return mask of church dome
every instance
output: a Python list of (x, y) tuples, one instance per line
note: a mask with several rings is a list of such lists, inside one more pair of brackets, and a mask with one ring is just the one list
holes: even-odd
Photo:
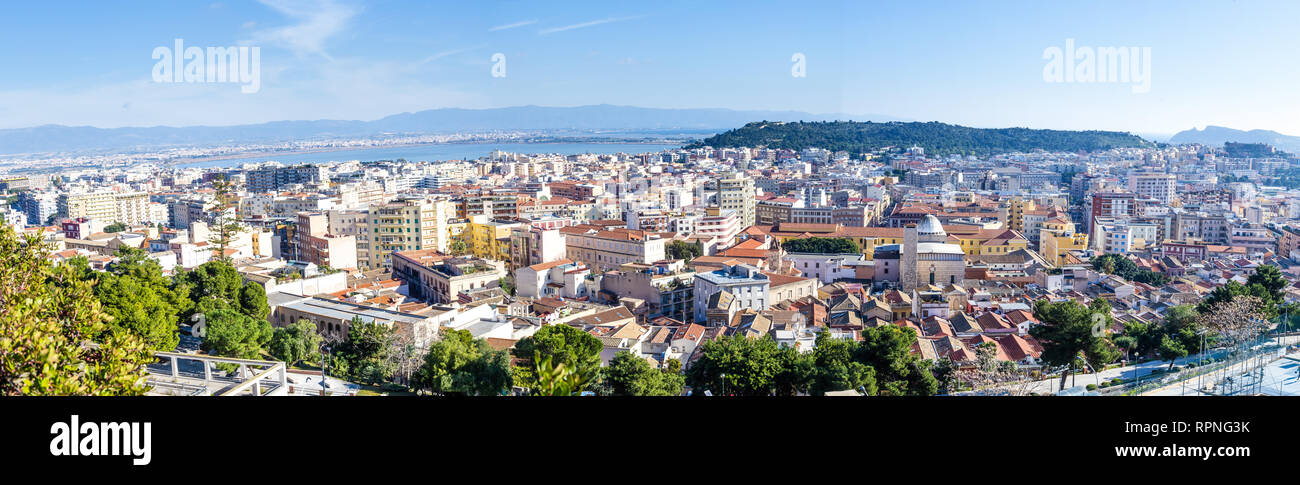
[(921, 236), (946, 236), (946, 233), (943, 228), (941, 223), (938, 218), (931, 214), (927, 214), (919, 223), (917, 227), (918, 234)]

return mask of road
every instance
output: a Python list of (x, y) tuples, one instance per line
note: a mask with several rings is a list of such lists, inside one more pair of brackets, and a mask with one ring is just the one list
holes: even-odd
[[(1067, 379), (1065, 389), (1080, 388), (1075, 391), (1086, 391), (1086, 385), (1109, 381), (1115, 378), (1129, 379), (1147, 376), (1156, 370), (1169, 368), (1169, 361), (1152, 361), (1146, 363), (1104, 370), (1098, 375), (1091, 373), (1072, 375)], [(1037, 394), (1054, 394), (1058, 392), (1060, 384), (1060, 376), (1053, 378), (1036, 381), (1020, 386), (1013, 386)], [(1202, 357), (1198, 354), (1175, 360), (1175, 364), (1180, 366), (1190, 363), (1198, 362)], [(1290, 336), (1281, 338), (1283, 345), (1292, 345), (1300, 343), (1300, 336)]]

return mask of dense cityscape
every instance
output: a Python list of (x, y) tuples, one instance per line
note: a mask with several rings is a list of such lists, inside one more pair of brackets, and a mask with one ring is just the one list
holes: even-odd
[[(5, 300), (32, 298), (31, 308), (2, 315), (6, 330), (63, 333), (64, 337), (4, 349), (19, 356), (58, 352), (67, 357), (52, 365), (35, 358), (4, 370), (5, 394), (300, 395), (800, 395), (1083, 394), (1152, 395), (1294, 394), (1278, 369), (1293, 342), (1300, 288), (1300, 189), (1286, 176), (1298, 167), (1294, 156), (1263, 145), (1164, 145), (1079, 152), (1015, 152), (990, 155), (930, 155), (920, 146), (890, 146), (854, 153), (816, 148), (716, 147), (692, 147), (633, 155), (494, 153), (476, 160), (359, 160), (312, 164), (248, 163), (225, 169), (143, 164), (0, 177), (4, 200)], [(67, 313), (89, 314), (75, 335), (53, 326)], [(64, 366), (55, 379), (38, 379), (40, 366)], [(105, 361), (98, 372), (72, 371), (86, 361)], [(94, 349), (62, 347), (89, 336)]]

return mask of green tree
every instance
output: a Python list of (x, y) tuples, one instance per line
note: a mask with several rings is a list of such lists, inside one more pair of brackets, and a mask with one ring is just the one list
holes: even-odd
[(393, 349), (395, 338), (393, 328), (377, 321), (366, 322), (355, 316), (350, 323), (346, 340), (335, 346), (335, 359), (331, 363), (339, 369), (340, 373), (352, 379), (368, 384), (375, 385), (388, 382), (395, 370), (389, 354)]
[(413, 387), (442, 395), (454, 394), (465, 395), (500, 395), (509, 390), (512, 384), (510, 366), (510, 357), (506, 351), (493, 350), (484, 339), (474, 339), (468, 331), (452, 330), (444, 332), (439, 340), (431, 344), (422, 365), (413, 377)]
[(812, 237), (810, 238), (792, 239), (784, 242), (781, 247), (788, 252), (797, 253), (840, 254), (851, 254), (860, 253), (861, 249), (857, 242), (850, 238), (834, 238)]
[(592, 388), (597, 384), (600, 371), (599, 365), (590, 361), (581, 361), (572, 355), (558, 356), (544, 356), (539, 352), (535, 352), (533, 357), (536, 380), (530, 391), (530, 395), (541, 396), (578, 396), (586, 389)]
[[(206, 335), (202, 343), (202, 349), (213, 355), (245, 359), (259, 359), (264, 348), (271, 340), (273, 333), (269, 322), (256, 320), (237, 311), (222, 309), (206, 314)], [(218, 367), (229, 371), (235, 366), (222, 364)]]
[(1167, 334), (1163, 336), (1158, 349), (1158, 353), (1161, 359), (1170, 363), (1171, 370), (1176, 360), (1176, 359), (1184, 357), (1188, 355), (1188, 351), (1179, 341), (1172, 338)]
[(917, 340), (916, 331), (892, 325), (887, 326), (868, 328), (862, 332), (863, 340), (859, 345), (854, 358), (873, 369), (876, 383), (880, 395), (935, 395), (939, 389), (939, 383), (930, 371), (930, 365), (921, 361), (917, 355), (910, 353)]
[(702, 356), (690, 366), (687, 375), (687, 382), (695, 392), (709, 391), (715, 395), (763, 396), (777, 394), (777, 378), (786, 371), (790, 357), (782, 358), (779, 347), (769, 335), (754, 340), (736, 334), (704, 343), (698, 351)]
[(464, 255), (467, 251), (466, 245), (463, 240), (459, 238), (456, 238), (451, 241), (448, 248), (451, 255), (455, 256)]
[[(1240, 297), (1253, 297), (1259, 299), (1263, 304), (1259, 310), (1268, 320), (1277, 317), (1282, 301), (1281, 295), (1272, 289), (1275, 284), (1272, 273), (1277, 268), (1269, 266), (1260, 266), (1245, 286), (1235, 281), (1229, 281), (1224, 285), (1214, 288), (1209, 295), (1197, 305), (1197, 310), (1202, 314), (1210, 312), (1215, 307), (1223, 303), (1230, 302)], [(1264, 271), (1266, 275), (1260, 276), (1258, 271)], [(1273, 269), (1273, 271), (1262, 269), (1267, 267)]]
[(568, 325), (559, 324), (544, 326), (532, 335), (516, 342), (513, 353), (519, 361), (514, 374), (516, 385), (532, 388), (536, 382), (536, 373), (537, 363), (534, 359), (534, 355), (539, 354), (543, 357), (556, 357), (555, 365), (562, 363), (571, 357), (575, 365), (590, 366), (593, 362), (599, 367), (599, 355), (603, 348), (602, 342), (593, 335)]
[(1112, 343), (1114, 343), (1117, 348), (1124, 352), (1124, 360), (1129, 360), (1130, 353), (1137, 348), (1138, 339), (1129, 335), (1122, 335), (1112, 339)]
[(265, 290), (260, 283), (250, 281), (243, 284), (240, 289), (238, 298), (240, 310), (244, 314), (259, 320), (265, 320), (269, 313), (269, 307)]
[(305, 319), (301, 319), (286, 327), (275, 328), (268, 346), (269, 353), (274, 357), (292, 366), (304, 361), (316, 361), (320, 359), (320, 349), (324, 339), (317, 332), (316, 325)]
[(785, 346), (777, 346), (776, 356), (779, 366), (779, 370), (774, 379), (774, 393), (778, 396), (790, 396), (809, 393), (816, 377), (818, 370), (815, 366), (812, 354), (800, 352), (793, 347)]
[(51, 249), (39, 233), (19, 237), (10, 226), (0, 226), (0, 395), (141, 395), (147, 390), (144, 380), (146, 363), (153, 359), (146, 344), (133, 333), (108, 331), (107, 318), (94, 294), (91, 284), (69, 264), (53, 265), (48, 258)]
[(104, 228), (104, 233), (117, 233), (125, 231), (128, 227), (123, 223), (119, 222), (115, 222), (110, 224)]
[(506, 276), (499, 279), (498, 283), (501, 289), (509, 295), (514, 297), (516, 289), (515, 285), (511, 276)]
[(828, 332), (822, 332), (818, 334), (813, 354), (814, 376), (808, 392), (813, 395), (824, 395), (828, 392), (835, 391), (863, 389), (866, 395), (876, 395), (878, 391), (874, 368), (853, 359), (859, 348), (857, 341), (832, 338)]
[(1106, 334), (1112, 320), (1107, 309), (1104, 314), (1101, 310), (1109, 305), (1099, 298), (1089, 307), (1072, 300), (1056, 302), (1041, 299), (1034, 304), (1034, 316), (1043, 324), (1031, 328), (1030, 333), (1043, 344), (1042, 360), (1049, 366), (1064, 366), (1060, 383), (1062, 391), (1073, 366), (1081, 356), (1093, 367), (1098, 369), (1117, 358), (1119, 353)]
[(1169, 279), (1166, 275), (1139, 268), (1133, 261), (1122, 255), (1113, 253), (1096, 256), (1090, 260), (1095, 270), (1109, 274), (1114, 274), (1124, 279), (1158, 287), (1167, 284)]
[(654, 368), (645, 359), (638, 357), (630, 352), (619, 352), (610, 362), (603, 377), (611, 395), (622, 396), (675, 396), (681, 394), (684, 384), (684, 375), (668, 370)]
[[(1163, 333), (1168, 335), (1190, 353), (1197, 353), (1202, 352), (1202, 337), (1201, 333), (1205, 328), (1201, 322), (1200, 314), (1193, 305), (1181, 305), (1170, 308), (1167, 312), (1161, 328)], [(1205, 338), (1207, 345), (1215, 343), (1213, 338)]]
[(188, 294), (188, 300), (194, 302), (193, 306), (181, 314), (183, 321), (192, 321), (192, 315), (201, 313), (206, 314), (219, 309), (234, 310), (257, 320), (266, 320), (269, 311), (264, 288), (258, 283), (250, 281), (245, 283), (236, 269), (228, 261), (216, 260), (202, 264), (193, 270), (180, 273), (175, 278), (175, 288)]
[(667, 255), (668, 259), (680, 259), (688, 263), (693, 259), (702, 255), (703, 251), (702, 245), (698, 243), (690, 243), (685, 241), (675, 240), (669, 243), (666, 247)]
[(107, 271), (82, 273), (95, 281), (94, 291), (105, 311), (112, 317), (108, 327), (113, 330), (133, 333), (142, 338), (152, 351), (173, 351), (178, 343), (178, 316), (191, 306), (185, 295), (177, 293), (173, 288), (172, 281), (163, 275), (161, 266), (142, 250), (124, 246), (116, 251), (118, 260), (109, 266)]
[(213, 179), (212, 183), (215, 190), (215, 199), (210, 209), (216, 211), (216, 219), (214, 223), (214, 237), (209, 239), (213, 244), (211, 250), (215, 252), (214, 260), (228, 263), (230, 259), (226, 252), (229, 245), (242, 229), (236, 220), (229, 218), (228, 211), (238, 206), (238, 196), (234, 190), (234, 186), (224, 174)]
[(1158, 325), (1134, 321), (1124, 323), (1125, 329), (1123, 335), (1134, 341), (1131, 348), (1133, 357), (1140, 357), (1149, 355), (1156, 351), (1159, 345), (1163, 331)]

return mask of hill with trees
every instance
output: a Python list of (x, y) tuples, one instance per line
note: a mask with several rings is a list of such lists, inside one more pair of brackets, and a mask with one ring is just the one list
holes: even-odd
[(763, 121), (749, 123), (741, 127), (690, 144), (685, 148), (712, 147), (763, 147), (798, 150), (810, 147), (853, 153), (868, 152), (891, 146), (903, 148), (918, 146), (926, 150), (927, 154), (942, 155), (954, 154), (982, 156), (999, 153), (1037, 150), (1075, 152), (1127, 147), (1154, 147), (1153, 143), (1128, 133), (1105, 131), (1071, 131), (1018, 128), (974, 128), (937, 122), (853, 122), (843, 121), (821, 122), (775, 122)]

